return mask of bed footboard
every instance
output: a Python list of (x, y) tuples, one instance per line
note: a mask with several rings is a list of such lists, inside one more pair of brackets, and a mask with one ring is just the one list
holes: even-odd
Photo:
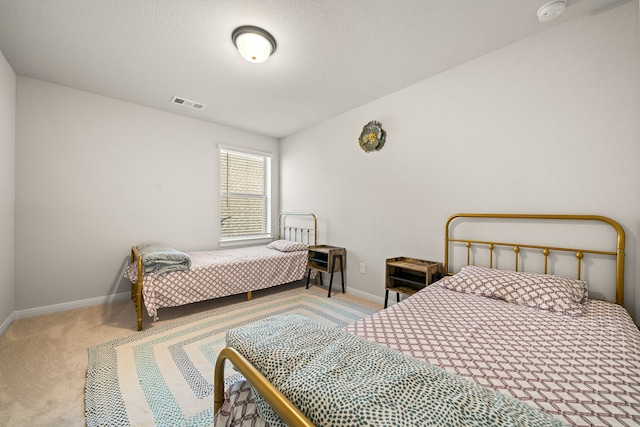
[(230, 347), (225, 347), (220, 353), (216, 361), (214, 375), (214, 414), (217, 414), (224, 402), (224, 371), (225, 361), (229, 360), (233, 365), (255, 389), (271, 406), (285, 422), (288, 426), (313, 427), (314, 425), (297, 407), (278, 390), (252, 365), (239, 353), (235, 349)]
[(137, 268), (137, 282), (131, 282), (131, 297), (134, 302), (136, 308), (137, 318), (137, 330), (140, 331), (142, 330), (142, 293), (143, 275), (142, 260), (139, 252), (136, 246), (132, 246), (131, 251), (131, 256), (130, 261), (132, 264), (135, 263)]

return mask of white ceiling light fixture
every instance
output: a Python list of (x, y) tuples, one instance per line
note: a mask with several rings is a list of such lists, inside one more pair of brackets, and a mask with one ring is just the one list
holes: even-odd
[(547, 3), (540, 7), (537, 13), (538, 20), (542, 22), (547, 22), (552, 20), (556, 18), (562, 14), (565, 10), (567, 1), (565, 0), (555, 0)]
[(252, 26), (242, 26), (235, 29), (232, 33), (232, 41), (242, 56), (248, 61), (254, 63), (261, 63), (267, 60), (276, 50), (277, 45), (274, 37), (268, 32), (258, 27)]

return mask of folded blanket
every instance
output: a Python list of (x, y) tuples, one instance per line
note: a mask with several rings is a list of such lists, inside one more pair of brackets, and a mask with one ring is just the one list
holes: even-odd
[[(327, 326), (305, 316), (294, 314), (282, 314), (226, 333), (227, 345), (236, 349), (246, 358), (317, 426), (427, 426), (561, 426), (561, 422), (542, 411), (517, 400), (447, 372), (425, 362), (351, 334), (343, 330)], [(272, 427), (285, 425), (279, 417), (255, 392), (258, 412)]]
[(157, 273), (159, 274), (174, 271), (188, 270), (191, 265), (191, 260), (188, 254), (181, 252), (170, 247), (153, 244), (144, 244), (136, 246), (139, 252), (142, 260), (143, 268), (143, 273)]

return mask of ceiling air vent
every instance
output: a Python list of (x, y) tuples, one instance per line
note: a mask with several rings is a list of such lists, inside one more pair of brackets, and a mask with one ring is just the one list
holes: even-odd
[(203, 110), (206, 106), (206, 105), (195, 101), (175, 96), (171, 99), (171, 103), (172, 103), (198, 110)]

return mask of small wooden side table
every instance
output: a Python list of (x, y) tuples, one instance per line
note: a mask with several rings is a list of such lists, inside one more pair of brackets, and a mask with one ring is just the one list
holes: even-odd
[(322, 286), (322, 273), (331, 273), (328, 293), (328, 297), (331, 297), (332, 284), (334, 275), (337, 268), (341, 272), (342, 292), (345, 293), (345, 289), (344, 268), (346, 264), (346, 248), (327, 245), (316, 245), (308, 247), (308, 271), (306, 288), (309, 289), (309, 281), (311, 274), (311, 270), (317, 271), (320, 275), (320, 283)]
[(397, 302), (400, 302), (400, 294), (411, 295), (443, 277), (443, 264), (439, 262), (429, 261), (405, 257), (397, 257), (386, 260), (385, 286), (386, 290), (384, 307), (387, 308), (389, 290), (397, 293)]

